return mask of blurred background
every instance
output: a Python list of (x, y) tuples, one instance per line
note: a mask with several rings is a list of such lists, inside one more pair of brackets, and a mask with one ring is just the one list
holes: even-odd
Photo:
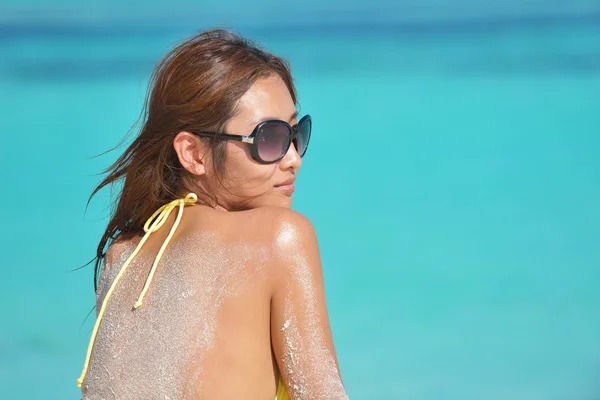
[(314, 120), (313, 138), (300, 175), (294, 207), (314, 221), (320, 240), (332, 327), (345, 384), (352, 399), (476, 400), (600, 400), (600, 1), (435, 0), (305, 1), (290, 3), (267, 1), (206, 1), (85, 2), (70, 0), (3, 0), (0, 4), (0, 205), (3, 209), (0, 236), (0, 399), (75, 399), (81, 396), (76, 386), (94, 319), (93, 314), (84, 322), (94, 303), (91, 266), (69, 273), (91, 259), (107, 220), (108, 193), (100, 193), (85, 212), (86, 202), (102, 171), (120, 152), (91, 158), (117, 144), (139, 116), (151, 69), (173, 43), (209, 27), (230, 27), (291, 61), (303, 113), (310, 113)]

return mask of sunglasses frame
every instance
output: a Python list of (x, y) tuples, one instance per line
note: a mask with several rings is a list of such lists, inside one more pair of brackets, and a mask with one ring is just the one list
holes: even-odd
[(271, 123), (278, 123), (286, 125), (289, 129), (289, 142), (286, 148), (290, 146), (297, 137), (300, 126), (308, 121), (310, 124), (310, 131), (304, 151), (300, 156), (303, 157), (307, 150), (312, 132), (312, 120), (311, 116), (307, 114), (296, 124), (292, 126), (284, 120), (269, 120), (259, 123), (254, 129), (250, 135), (236, 135), (223, 133), (191, 131), (188, 132), (200, 137), (211, 137), (216, 139), (240, 141), (241, 142), (250, 144), (250, 150), (252, 158), (260, 164), (274, 164), (281, 160), (288, 152), (284, 152), (278, 159), (271, 161), (265, 161), (259, 156), (258, 143), (254, 139), (261, 128), (265, 125)]

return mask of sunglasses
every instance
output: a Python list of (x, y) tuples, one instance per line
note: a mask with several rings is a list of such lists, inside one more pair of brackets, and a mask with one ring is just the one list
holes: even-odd
[(293, 143), (299, 155), (303, 157), (306, 152), (310, 139), (312, 127), (312, 120), (310, 115), (305, 115), (296, 125), (292, 126), (286, 122), (281, 120), (269, 120), (262, 122), (256, 126), (249, 136), (209, 132), (201, 132), (189, 131), (200, 137), (214, 137), (218, 139), (239, 141), (250, 144), (251, 155), (254, 160), (262, 164), (272, 164), (277, 162), (283, 158), (288, 151), (291, 144)]

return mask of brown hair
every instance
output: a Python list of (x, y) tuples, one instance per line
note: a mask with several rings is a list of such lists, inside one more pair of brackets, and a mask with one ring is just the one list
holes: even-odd
[[(181, 166), (173, 146), (173, 140), (180, 131), (191, 130), (222, 133), (227, 122), (235, 115), (237, 102), (256, 80), (275, 74), (279, 75), (286, 85), (295, 104), (297, 100), (289, 65), (285, 60), (263, 50), (252, 42), (226, 30), (216, 29), (200, 33), (184, 41), (171, 50), (158, 64), (153, 71), (143, 109), (137, 122), (143, 121), (141, 130), (124, 152), (104, 173), (108, 174), (93, 191), (90, 198), (107, 185), (122, 184), (114, 203), (107, 227), (98, 245), (95, 259), (94, 286), (97, 290), (97, 280), (107, 244), (122, 234), (140, 232), (146, 220), (156, 209), (180, 196), (182, 192), (193, 191), (198, 194), (199, 202), (216, 205), (216, 199), (208, 188), (201, 187), (191, 174)], [(201, 138), (212, 154), (213, 166), (218, 175), (223, 175), (226, 157), (224, 141), (215, 138)]]

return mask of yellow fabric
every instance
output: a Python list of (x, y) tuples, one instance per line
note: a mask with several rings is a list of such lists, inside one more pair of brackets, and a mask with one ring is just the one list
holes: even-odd
[(283, 381), (281, 377), (282, 376), (280, 376), (276, 395), (275, 400), (290, 400), (290, 398)]
[[(146, 222), (143, 229), (146, 233), (132, 253), (124, 263), (108, 290), (104, 298), (93, 329), (87, 351), (82, 372), (80, 376), (77, 380), (77, 386), (81, 388), (88, 370), (91, 356), (100, 324), (104, 315), (107, 304), (118, 282), (131, 262), (141, 249), (151, 234), (161, 228), (174, 208), (179, 207), (177, 218), (167, 237), (158, 252), (142, 290), (137, 300), (134, 304), (134, 309), (138, 308), (142, 305), (143, 299), (148, 290), (161, 257), (172, 238), (181, 220), (185, 206), (195, 204), (197, 200), (197, 195), (193, 193), (189, 193), (184, 199), (177, 199), (159, 208)], [(275, 400), (289, 400), (289, 396), (280, 376)]]

